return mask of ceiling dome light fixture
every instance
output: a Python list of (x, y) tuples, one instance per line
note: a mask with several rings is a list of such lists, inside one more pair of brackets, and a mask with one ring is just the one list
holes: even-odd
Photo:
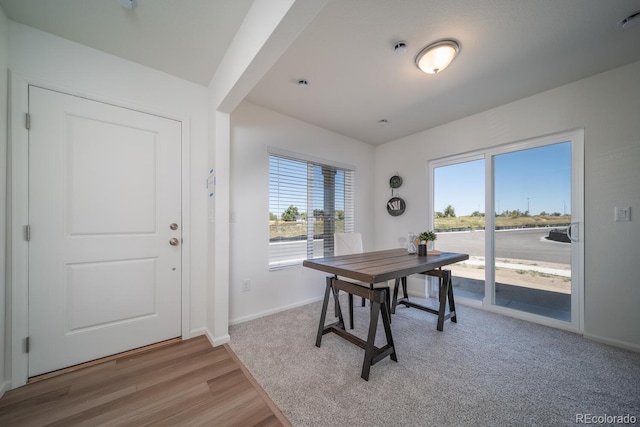
[(447, 39), (435, 42), (429, 45), (420, 51), (415, 60), (417, 66), (424, 72), (428, 74), (437, 74), (443, 70), (454, 60), (460, 49), (459, 44), (453, 40)]

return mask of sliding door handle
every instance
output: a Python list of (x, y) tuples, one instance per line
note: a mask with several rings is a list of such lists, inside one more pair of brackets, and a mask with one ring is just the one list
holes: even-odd
[(567, 229), (567, 235), (571, 242), (578, 242), (580, 239), (580, 232), (579, 223), (577, 222), (574, 222), (570, 223)]

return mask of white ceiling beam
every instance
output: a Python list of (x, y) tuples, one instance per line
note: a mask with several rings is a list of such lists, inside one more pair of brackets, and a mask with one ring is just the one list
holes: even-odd
[(244, 98), (324, 6), (328, 0), (255, 0), (223, 58), (209, 85), (211, 111), (231, 113)]

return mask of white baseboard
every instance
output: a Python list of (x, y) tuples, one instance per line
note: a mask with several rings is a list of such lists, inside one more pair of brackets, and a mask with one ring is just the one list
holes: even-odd
[(230, 341), (230, 336), (227, 334), (223, 336), (219, 337), (214, 337), (212, 333), (207, 329), (203, 327), (203, 332), (204, 334), (212, 345), (214, 347), (216, 347), (226, 343)]
[(230, 340), (230, 335), (226, 334), (226, 335), (217, 338), (213, 338), (212, 345), (215, 347), (229, 342)]
[(202, 328), (195, 329), (190, 331), (189, 334), (189, 336), (185, 337), (183, 337), (184, 340), (207, 334), (207, 332), (206, 328), (202, 327)]
[(0, 398), (2, 398), (5, 392), (10, 390), (10, 385), (11, 385), (10, 381), (6, 380), (4, 382), (0, 383)]
[(272, 309), (242, 317), (231, 319), (229, 323), (231, 325), (239, 324), (269, 315), (284, 311), (306, 305), (319, 301), (323, 300), (324, 296), (322, 296), (297, 302), (293, 304)]
[(584, 332), (583, 337), (588, 339), (599, 342), (609, 345), (629, 350), (640, 353), (640, 345), (635, 344), (623, 341), (612, 339), (596, 335), (594, 335)]

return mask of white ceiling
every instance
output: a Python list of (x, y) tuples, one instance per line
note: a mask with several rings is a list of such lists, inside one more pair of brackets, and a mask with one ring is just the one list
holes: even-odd
[[(624, 30), (618, 24), (625, 17), (640, 10), (640, 0), (330, 0), (323, 9), (248, 95), (247, 100), (307, 122), (374, 145), (390, 141), (610, 69), (640, 60), (640, 24)], [(123, 10), (115, 0), (0, 0), (0, 5), (10, 19), (151, 67), (203, 85), (208, 85), (252, 0), (138, 0), (138, 8)], [(426, 45), (443, 38), (454, 38), (462, 44), (460, 54), (450, 67), (437, 75), (424, 75), (414, 64), (415, 55)], [(401, 55), (395, 53), (392, 46), (399, 40), (407, 41), (408, 51)], [(297, 83), (302, 78), (309, 82), (304, 90)], [(384, 128), (377, 123), (383, 119), (389, 120)]]
[(138, 0), (138, 7), (131, 9), (121, 7), (118, 0), (0, 0), (0, 5), (9, 19), (111, 54), (145, 65), (202, 85), (207, 86), (253, 1), (249, 0)]

